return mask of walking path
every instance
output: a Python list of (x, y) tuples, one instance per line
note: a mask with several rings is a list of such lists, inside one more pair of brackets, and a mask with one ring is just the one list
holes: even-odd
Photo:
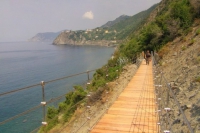
[(158, 129), (157, 124), (157, 115), (155, 112), (156, 108), (154, 90), (153, 78), (152, 69), (152, 62), (148, 65), (145, 64), (145, 61), (143, 61), (138, 70), (130, 82), (118, 98), (108, 110), (107, 112), (101, 119), (94, 127), (91, 133), (157, 133)]

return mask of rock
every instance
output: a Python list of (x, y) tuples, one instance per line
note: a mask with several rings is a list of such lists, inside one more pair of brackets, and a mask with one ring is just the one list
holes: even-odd
[(197, 116), (196, 121), (200, 122), (200, 117), (198, 117)]
[(173, 81), (171, 82), (170, 83), (171, 86), (175, 86), (175, 84)]
[(191, 106), (190, 104), (185, 106), (189, 109), (193, 108), (192, 107), (192, 105)]
[(180, 78), (176, 81), (179, 83), (184, 83), (185, 81), (186, 80), (182, 77), (178, 77)]
[(179, 87), (179, 90), (183, 91), (183, 88)]
[(188, 68), (190, 68), (186, 65), (185, 65), (181, 68), (184, 70)]
[(172, 86), (170, 87), (174, 90), (177, 90), (178, 89), (179, 91), (179, 87), (177, 86)]
[(189, 91), (192, 91), (194, 89), (194, 85), (190, 82), (186, 82), (190, 84), (188, 88)]
[(174, 120), (173, 123), (173, 124), (177, 124), (180, 123), (180, 119), (178, 118)]
[(184, 110), (188, 109), (187, 105), (184, 105), (180, 107), (183, 109), (181, 110), (186, 111)]
[(194, 93), (189, 95), (189, 100), (190, 100), (195, 97), (196, 93), (194, 91)]
[(192, 72), (197, 72), (198, 68), (197, 70), (198, 67), (195, 65), (190, 68), (190, 70), (194, 71)]
[(163, 66), (167, 63), (164, 62), (162, 62), (162, 66)]
[(177, 56), (177, 52), (175, 52), (174, 51), (173, 56)]

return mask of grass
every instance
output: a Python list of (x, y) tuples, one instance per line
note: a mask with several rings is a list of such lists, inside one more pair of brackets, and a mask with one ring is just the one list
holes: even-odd
[(182, 46), (181, 49), (182, 51), (186, 50), (186, 46)]
[(196, 34), (197, 35), (199, 35), (200, 33), (200, 29), (197, 29)]
[(200, 76), (198, 76), (195, 78), (195, 82), (200, 82)]
[(195, 42), (195, 40), (193, 38), (187, 46), (192, 46)]

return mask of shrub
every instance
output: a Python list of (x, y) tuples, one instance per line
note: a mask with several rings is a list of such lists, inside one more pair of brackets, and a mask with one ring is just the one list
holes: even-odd
[(143, 29), (140, 34), (138, 41), (139, 41), (139, 44), (142, 44), (144, 48), (148, 46), (149, 44), (150, 49), (153, 49), (155, 46), (156, 45), (160, 42), (160, 39), (162, 35), (162, 31), (159, 26), (155, 23), (152, 23), (150, 24), (143, 28)]
[(92, 82), (92, 87), (93, 85), (92, 90), (96, 90), (100, 87), (104, 86), (106, 84), (106, 80), (105, 77), (101, 77), (97, 79)]
[(162, 59), (164, 55), (168, 54), (170, 50), (169, 45), (170, 44), (163, 46), (158, 53), (159, 57)]
[(57, 109), (55, 107), (51, 106), (49, 106), (48, 108), (47, 115), (48, 120), (49, 119), (53, 119), (58, 113)]
[(193, 13), (192, 9), (193, 10), (191, 5), (190, 4), (188, 0), (179, 0), (175, 2), (173, 2), (171, 7), (172, 7), (171, 13), (173, 18), (178, 19), (180, 20), (180, 24), (182, 28), (186, 29), (186, 28), (190, 27), (193, 21), (193, 17), (194, 17)]
[(193, 38), (188, 45), (189, 46), (193, 45), (195, 42), (195, 40)]
[(55, 107), (51, 106), (49, 106), (47, 112), (47, 119), (48, 125), (47, 126), (43, 126), (40, 130), (39, 132), (46, 132), (53, 128), (58, 122), (58, 111)]
[(181, 49), (182, 51), (186, 50), (186, 46), (182, 46)]
[(200, 34), (200, 30), (199, 28), (196, 32), (196, 35), (199, 35)]
[(195, 78), (195, 82), (200, 82), (200, 76), (199, 76)]
[(63, 102), (59, 103), (58, 113), (59, 112), (61, 112), (67, 109), (68, 107), (66, 103), (64, 102)]

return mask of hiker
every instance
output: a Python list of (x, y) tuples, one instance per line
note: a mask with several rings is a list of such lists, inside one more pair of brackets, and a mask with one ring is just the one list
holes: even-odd
[(150, 52), (149, 51), (148, 49), (147, 52), (145, 54), (146, 65), (149, 65), (150, 60), (151, 56)]

